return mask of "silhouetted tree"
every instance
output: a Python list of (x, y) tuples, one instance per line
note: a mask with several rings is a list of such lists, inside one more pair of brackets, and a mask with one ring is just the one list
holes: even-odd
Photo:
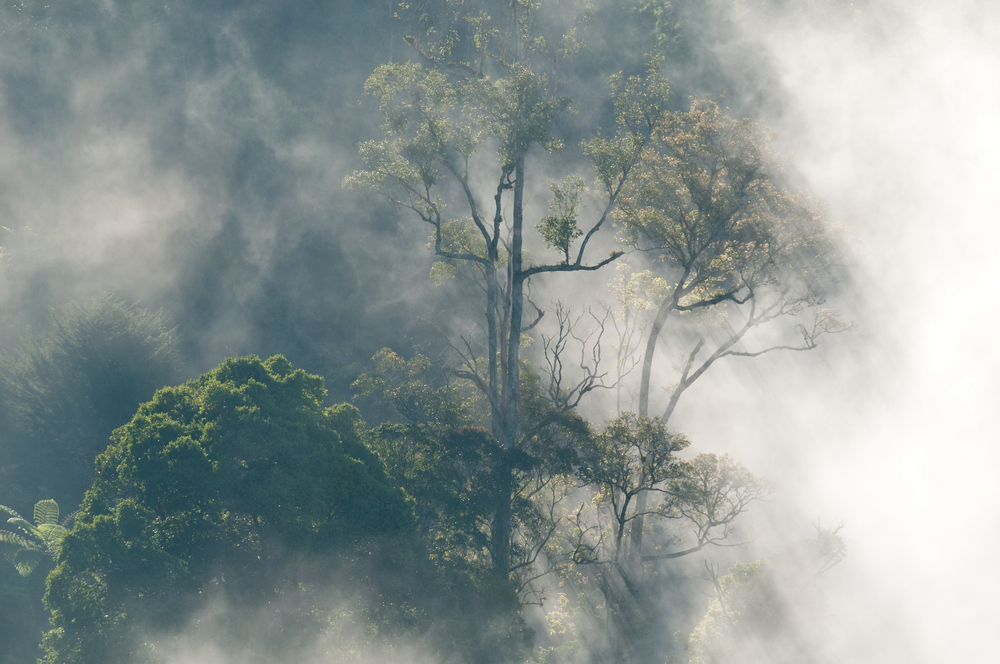
[(53, 311), (46, 329), (25, 331), (15, 352), (2, 360), (2, 375), (7, 388), (8, 410), (12, 417), (7, 448), (0, 451), (5, 479), (14, 486), (3, 490), (15, 494), (4, 498), (8, 504), (51, 497), (60, 505), (76, 507), (93, 479), (94, 458), (108, 445), (112, 430), (128, 421), (140, 403), (152, 397), (155, 390), (178, 380), (180, 369), (176, 336), (167, 326), (163, 315), (126, 303), (108, 294), (83, 305), (67, 305)]

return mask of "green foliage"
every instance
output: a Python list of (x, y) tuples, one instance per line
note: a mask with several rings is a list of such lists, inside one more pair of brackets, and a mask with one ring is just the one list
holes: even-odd
[[(487, 571), (519, 581), (523, 590), (558, 553), (553, 545), (574, 465), (595, 496), (575, 511), (573, 558), (593, 568), (611, 620), (623, 641), (645, 635), (651, 622), (648, 603), (637, 589), (655, 561), (681, 556), (728, 539), (738, 516), (770, 490), (768, 484), (725, 456), (702, 455), (687, 463), (675, 457), (687, 440), (667, 431), (664, 422), (629, 416), (594, 437), (572, 409), (599, 381), (591, 370), (578, 386), (564, 383), (564, 335), (545, 347), (551, 388), (519, 359), (525, 332), (536, 324), (526, 294), (530, 277), (547, 273), (597, 270), (623, 255), (615, 248), (605, 259), (584, 261), (587, 244), (613, 214), (619, 219), (621, 240), (669, 265), (670, 275), (647, 278), (646, 295), (668, 301), (667, 312), (748, 300), (768, 290), (779, 293), (777, 309), (764, 304), (762, 317), (794, 313), (822, 298), (802, 266), (823, 250), (811, 241), (811, 212), (772, 184), (756, 126), (732, 121), (711, 104), (697, 103), (689, 113), (671, 113), (663, 56), (651, 54), (644, 72), (634, 65), (611, 77), (612, 131), (591, 121), (585, 130), (558, 134), (573, 105), (563, 93), (574, 81), (564, 68), (571, 55), (584, 53), (577, 30), (600, 10), (557, 3), (421, 0), (401, 6), (407, 38), (420, 61), (379, 66), (365, 84), (385, 119), (383, 139), (360, 144), (362, 168), (345, 179), (345, 185), (380, 192), (431, 227), (431, 244), (439, 261), (432, 274), (439, 282), (466, 270), (485, 294), (479, 331), (451, 344), (458, 358), (455, 369), (435, 371), (423, 357), (407, 362), (387, 351), (376, 357), (376, 370), (355, 385), (363, 395), (377, 397), (392, 413), (372, 434), (372, 443), (393, 478), (415, 498), (421, 531), (436, 561), (457, 562), (473, 579)], [(591, 224), (582, 223), (584, 180), (574, 174), (553, 186), (550, 210), (533, 224), (546, 246), (558, 253), (558, 263), (535, 263), (541, 252), (528, 252), (524, 201), (545, 185), (532, 179), (535, 159), (562, 146), (563, 136), (573, 136), (592, 163), (603, 201)], [(673, 15), (664, 3), (629, 3), (632, 13), (655, 17), (659, 34), (666, 38)], [(663, 518), (686, 527), (682, 535), (664, 533)], [(643, 530), (656, 531), (657, 538), (643, 549)], [(695, 542), (676, 547), (693, 533)], [(621, 195), (628, 204), (615, 213)], [(610, 654), (626, 655), (625, 645)]]
[[(577, 475), (595, 492), (592, 500), (579, 506), (576, 511), (570, 540), (573, 560), (581, 564), (628, 563), (632, 565), (683, 556), (724, 541), (734, 534), (736, 521), (754, 501), (765, 499), (773, 492), (772, 483), (752, 473), (730, 457), (704, 453), (687, 462), (676, 455), (690, 444), (684, 436), (669, 432), (660, 419), (641, 417), (629, 412), (611, 421), (603, 431), (582, 444)], [(638, 550), (645, 531), (655, 532), (663, 519), (675, 520), (679, 523), (673, 535), (664, 537), (662, 533), (642, 550)]]
[(358, 396), (369, 397), (376, 403), (381, 403), (389, 409), (385, 416), (440, 432), (451, 429), (477, 425), (486, 414), (481, 395), (467, 383), (450, 381), (447, 372), (441, 371), (427, 356), (417, 355), (408, 361), (390, 349), (382, 349), (372, 358), (373, 370), (360, 376), (352, 387)]
[(729, 119), (713, 102), (696, 101), (689, 111), (666, 113), (658, 123), (652, 143), (644, 151), (635, 177), (626, 188), (615, 216), (621, 238), (632, 247), (656, 254), (676, 276), (676, 309), (680, 310), (711, 306), (725, 300), (744, 301), (750, 296), (765, 304), (770, 293), (780, 294), (786, 313), (822, 302), (821, 282), (826, 276), (831, 245), (816, 215), (803, 198), (779, 188), (774, 158), (765, 150), (766, 135), (753, 121)]
[(670, 490), (679, 498), (677, 508), (680, 515), (685, 518), (697, 534), (699, 544), (718, 542), (729, 537), (734, 531), (732, 524), (753, 502), (769, 498), (774, 492), (774, 482), (751, 472), (738, 462), (727, 455), (704, 453), (699, 455), (686, 465), (685, 471), (676, 481)]
[(59, 553), (62, 541), (67, 533), (66, 525), (73, 515), (60, 522), (58, 505), (50, 499), (40, 501), (34, 506), (33, 524), (22, 518), (11, 508), (0, 505), (0, 514), (7, 516), (4, 528), (0, 527), (0, 554), (13, 565), (0, 565), (0, 640), (0, 662), (33, 662), (41, 655), (38, 645), (47, 626), (46, 616), (41, 601), (44, 592), (45, 576), (53, 567), (53, 560)]
[(8, 513), (8, 529), (0, 529), (0, 543), (10, 545), (12, 551), (9, 556), (14, 566), (22, 576), (28, 576), (33, 572), (40, 562), (46, 559), (54, 559), (59, 553), (63, 539), (68, 532), (64, 524), (59, 523), (59, 506), (54, 500), (48, 499), (37, 502), (34, 507), (34, 524), (29, 523), (11, 508), (0, 505), (0, 514)]
[(739, 290), (745, 274), (773, 268), (773, 253), (781, 248), (774, 223), (782, 220), (771, 213), (777, 206), (791, 210), (791, 200), (782, 197), (771, 184), (757, 128), (752, 123), (729, 120), (712, 102), (696, 102), (689, 112), (668, 114), (658, 126), (653, 146), (646, 150), (633, 183), (626, 191), (616, 217), (623, 240), (635, 247), (659, 252), (673, 267), (691, 273), (682, 306)]
[(583, 462), (578, 472), (581, 478), (590, 484), (607, 489), (611, 493), (620, 493), (626, 496), (633, 495), (638, 491), (650, 490), (682, 475), (682, 464), (675, 454), (688, 446), (689, 442), (684, 436), (669, 432), (664, 424), (657, 418), (644, 418), (628, 412), (611, 421), (602, 433), (588, 441), (581, 456)]
[(671, 93), (668, 82), (662, 72), (663, 58), (653, 55), (648, 62), (646, 76), (623, 76), (620, 72), (611, 77), (610, 84), (615, 112), (616, 133), (612, 138), (596, 137), (582, 144), (584, 151), (592, 160), (599, 180), (612, 197), (617, 198), (647, 144), (648, 138), (664, 113)]
[(577, 632), (561, 637), (567, 649), (587, 644), (593, 659), (615, 661), (644, 661), (663, 644), (656, 624), (663, 619), (662, 593), (674, 591), (660, 574), (663, 562), (689, 555), (714, 545), (732, 545), (738, 519), (754, 501), (767, 498), (772, 485), (729, 458), (704, 453), (686, 461), (677, 456), (690, 444), (684, 436), (670, 432), (659, 418), (642, 417), (628, 412), (609, 422), (604, 430), (581, 443), (576, 475), (584, 485), (583, 498), (566, 515), (560, 539), (564, 554), (575, 566), (561, 569), (562, 578), (592, 617), (605, 622), (602, 641), (590, 642)]
[[(540, 468), (540, 460), (526, 453), (506, 451), (480, 423), (489, 418), (481, 393), (467, 382), (451, 382), (448, 373), (421, 355), (408, 361), (386, 348), (373, 358), (374, 370), (361, 376), (354, 386), (360, 396), (384, 409), (384, 422), (366, 433), (366, 442), (381, 460), (392, 483), (404, 488), (414, 500), (420, 536), (439, 576), (441, 587), (452, 606), (448, 632), (456, 650), (476, 662), (513, 661), (527, 652), (530, 635), (517, 615), (520, 608), (515, 584), (505, 575), (498, 574), (493, 565), (492, 517), (501, 501), (512, 499), (503, 483), (504, 474), (513, 471), (518, 480), (513, 519), (527, 531), (540, 524), (538, 509), (524, 491), (532, 472)], [(522, 557), (532, 554), (521, 549)]]
[(556, 249), (562, 253), (564, 263), (569, 263), (570, 244), (584, 233), (577, 224), (577, 210), (580, 196), (585, 188), (585, 183), (581, 177), (569, 176), (561, 182), (552, 185), (553, 199), (549, 208), (549, 214), (540, 221), (537, 227), (548, 247)]
[[(595, 271), (621, 257), (617, 250), (595, 261), (585, 254), (589, 242), (605, 223), (661, 112), (668, 90), (659, 70), (661, 61), (653, 56), (646, 76), (617, 76), (612, 82), (618, 128), (613, 139), (597, 139), (583, 146), (604, 185), (606, 200), (590, 224), (580, 225), (580, 200), (584, 180), (575, 175), (554, 186), (550, 213), (534, 224), (545, 244), (562, 254), (560, 263), (536, 265), (525, 242), (525, 199), (537, 186), (530, 174), (529, 154), (535, 145), (550, 153), (564, 145), (555, 125), (573, 106), (564, 93), (563, 60), (582, 50), (577, 31), (591, 11), (564, 5), (543, 8), (541, 3), (439, 2), (428, 0), (403, 7), (408, 41), (422, 61), (379, 66), (365, 84), (385, 119), (383, 140), (360, 144), (363, 168), (344, 179), (345, 186), (378, 191), (431, 227), (434, 252), (442, 262), (431, 272), (438, 282), (456, 275), (463, 265), (484, 293), (482, 337), (455, 345), (463, 367), (454, 373), (474, 385), (490, 415), (476, 423), (490, 434), (504, 454), (493, 474), (499, 491), (486, 538), (497, 573), (527, 575), (554, 530), (550, 519), (527, 518), (515, 525), (516, 514), (537, 515), (535, 507), (524, 509), (522, 495), (546, 495), (557, 501), (561, 492), (552, 490), (565, 479), (564, 471), (553, 472), (546, 463), (556, 457), (536, 442), (576, 436), (572, 408), (597, 382), (593, 374), (577, 387), (565, 387), (557, 378), (548, 394), (534, 386), (522, 390), (521, 374), (530, 375), (519, 360), (524, 332), (535, 325), (526, 317), (526, 289), (532, 276), (550, 272)], [(457, 217), (448, 208), (456, 204), (466, 212)], [(557, 374), (562, 361), (556, 358), (549, 365)], [(599, 134), (593, 126), (585, 134)]]
[[(730, 356), (752, 357), (778, 350), (808, 351), (816, 347), (819, 336), (849, 329), (831, 312), (819, 308), (834, 277), (836, 254), (830, 236), (804, 198), (782, 188), (776, 162), (766, 149), (767, 136), (753, 121), (731, 119), (713, 102), (695, 101), (689, 111), (662, 114), (614, 213), (621, 241), (649, 255), (668, 284), (646, 338), (637, 410), (648, 414), (653, 359), (660, 334), (669, 316), (694, 312), (715, 312), (715, 320), (697, 320), (708, 328), (695, 331), (701, 337), (678, 367), (679, 379), (671, 388), (663, 419), (668, 422), (682, 394), (720, 358)], [(750, 331), (779, 319), (795, 319), (808, 311), (813, 322), (796, 322), (794, 329), (800, 340), (745, 350), (741, 343)]]
[(384, 463), (389, 477), (415, 499), (421, 534), (435, 563), (453, 575), (465, 575), (475, 583), (486, 583), (497, 576), (493, 566), (493, 515), (505, 499), (511, 503), (512, 519), (520, 531), (513, 551), (519, 572), (511, 576), (519, 586), (531, 575), (531, 563), (552, 534), (551, 501), (560, 499), (568, 486), (567, 474), (574, 463), (576, 446), (590, 434), (585, 420), (554, 407), (541, 391), (540, 379), (525, 364), (521, 378), (522, 391), (523, 437), (514, 449), (505, 449), (485, 427), (490, 417), (481, 392), (467, 382), (448, 382), (447, 375), (422, 355), (408, 361), (387, 349), (375, 356), (375, 371), (362, 376), (354, 385), (360, 394), (377, 398), (396, 422), (383, 424), (370, 431), (370, 445)]
[[(53, 630), (45, 636), (48, 662), (137, 662), (155, 659), (154, 647), (138, 638), (142, 631), (164, 635), (177, 628), (215, 590), (252, 607), (298, 587), (301, 579), (287, 569), (294, 556), (310, 555), (329, 560), (367, 546), (371, 560), (392, 560), (401, 570), (412, 566), (413, 505), (388, 481), (378, 460), (361, 442), (359, 413), (347, 404), (323, 409), (323, 379), (295, 369), (279, 355), (264, 362), (254, 357), (227, 360), (220, 367), (179, 387), (161, 389), (127, 424), (114, 432), (112, 445), (97, 459), (97, 475), (71, 533), (65, 538), (56, 570), (50, 576), (45, 601), (52, 614)], [(302, 619), (288, 627), (287, 639), (313, 623)], [(405, 600), (381, 598), (405, 612)], [(392, 550), (379, 549), (378, 542), (393, 538)]]
[(177, 379), (179, 364), (176, 335), (167, 329), (164, 317), (106, 294), (84, 305), (69, 305), (53, 311), (48, 328), (41, 331), (26, 331), (15, 354), (2, 359), (2, 369), (12, 420), (11, 443), (4, 451), (0, 465), (18, 470), (7, 481), (14, 486), (10, 502), (40, 499), (39, 494), (53, 496), (59, 504), (76, 506), (93, 479), (94, 457), (108, 445), (111, 430), (127, 422), (140, 402), (151, 397), (156, 389)]

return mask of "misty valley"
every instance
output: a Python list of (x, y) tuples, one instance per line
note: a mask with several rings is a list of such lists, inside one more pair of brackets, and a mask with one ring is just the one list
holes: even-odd
[[(934, 34), (958, 62), (994, 63), (991, 50), (969, 56), (1000, 17), (971, 0), (955, 25), (936, 6), (882, 1), (684, 0), (303, 0), (299, 2), (25, 0), (0, 7), (0, 500), (0, 664), (380, 663), (755, 664), (922, 661), (975, 661), (986, 645), (946, 619), (967, 596), (943, 569), (924, 585), (912, 580), (937, 564), (925, 521), (990, 523), (992, 456), (970, 469), (926, 452), (955, 437), (984, 450), (987, 361), (969, 355), (983, 298), (978, 271), (963, 294), (944, 290), (977, 250), (935, 230), (940, 209), (971, 199), (965, 221), (991, 206), (961, 193), (970, 181), (984, 197), (989, 117), (953, 123), (951, 140), (925, 139), (918, 155), (904, 126), (951, 115), (923, 46)], [(917, 319), (932, 293), (950, 325)], [(970, 166), (952, 180), (940, 167), (959, 149)], [(971, 377), (942, 397), (937, 387), (956, 374)], [(960, 510), (943, 496), (976, 492)], [(974, 613), (989, 632), (991, 612)]]

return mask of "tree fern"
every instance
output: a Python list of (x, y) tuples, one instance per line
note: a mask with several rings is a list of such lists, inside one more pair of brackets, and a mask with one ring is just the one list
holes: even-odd
[(68, 531), (64, 523), (59, 523), (59, 506), (52, 498), (37, 502), (33, 509), (34, 526), (10, 508), (0, 504), (0, 512), (10, 515), (6, 522), (7, 529), (0, 528), (0, 543), (7, 545), (5, 557), (12, 563), (20, 575), (29, 576), (43, 560), (55, 558), (58, 554), (63, 539)]

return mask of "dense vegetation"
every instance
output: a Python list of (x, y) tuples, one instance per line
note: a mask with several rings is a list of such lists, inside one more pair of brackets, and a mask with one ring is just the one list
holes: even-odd
[[(317, 612), (307, 600), (285, 599), (296, 592), (318, 562), (298, 558), (320, 557), (327, 568), (345, 551), (362, 549), (387, 569), (410, 570), (415, 531), (412, 507), (401, 490), (388, 483), (378, 461), (359, 440), (357, 411), (347, 405), (324, 409), (322, 380), (293, 369), (281, 356), (262, 363), (255, 358), (234, 359), (182, 387), (162, 389), (124, 426), (116, 430), (111, 445), (97, 458), (97, 474), (49, 579), (46, 600), (54, 628), (46, 638), (47, 662), (136, 662), (157, 660), (154, 647), (140, 645), (144, 629), (159, 635), (177, 629), (217, 593), (244, 607), (277, 600), (306, 606), (286, 612), (267, 641), (275, 656), (318, 627), (309, 617)], [(231, 634), (215, 635), (229, 649), (246, 640), (245, 625), (230, 625)], [(400, 606), (406, 601), (376, 596), (371, 603)], [(383, 619), (401, 623), (403, 616), (386, 615)], [(402, 586), (381, 589), (406, 595)]]
[[(815, 348), (821, 337), (846, 328), (824, 305), (836, 268), (837, 246), (808, 197), (795, 191), (752, 113), (769, 90), (765, 67), (748, 77), (714, 59), (711, 44), (728, 33), (724, 16), (701, 2), (640, 1), (580, 8), (573, 3), (424, 1), (376, 8), (367, 3), (97, 3), (80, 0), (51, 7), (28, 2), (0, 9), (5, 35), (39, 57), (6, 70), (11, 131), (36, 146), (73, 142), (74, 105), (61, 86), (134, 56), (136, 85), (101, 98), (101, 126), (140, 127), (149, 168), (188, 174), (205, 230), (176, 213), (150, 240), (157, 253), (114, 235), (115, 268), (89, 273), (83, 261), (41, 253), (45, 243), (25, 224), (1, 229), (5, 326), (0, 343), (0, 545), (13, 563), (0, 568), (0, 662), (165, 662), (202, 647), (242, 660), (423, 658), (477, 662), (729, 662), (767, 648), (776, 662), (821, 658), (823, 607), (814, 577), (844, 555), (837, 529), (771, 560), (741, 563), (706, 578), (674, 565), (696, 552), (745, 543), (740, 518), (775, 487), (730, 456), (686, 451), (691, 442), (670, 423), (684, 393), (719, 360)], [(591, 272), (606, 276), (616, 304), (543, 300)], [(683, 352), (674, 376), (655, 359), (666, 338)], [(617, 408), (607, 417), (587, 403), (600, 390), (615, 390)], [(673, 386), (661, 405), (649, 389), (654, 377)], [(223, 213), (199, 202), (218, 195)]]

